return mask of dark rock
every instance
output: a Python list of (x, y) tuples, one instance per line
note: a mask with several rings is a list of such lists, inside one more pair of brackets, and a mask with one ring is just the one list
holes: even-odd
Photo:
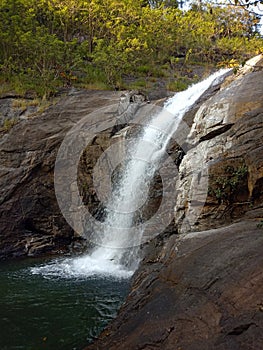
[[(183, 119), (192, 129), (186, 140), (186, 146), (178, 164), (179, 172), (175, 194), (178, 194), (175, 212), (175, 224), (180, 232), (186, 234), (176, 235), (174, 227), (166, 237), (162, 234), (144, 246), (144, 257), (139, 268), (134, 275), (131, 291), (115, 320), (102, 333), (96, 341), (85, 349), (133, 350), (137, 349), (194, 350), (257, 350), (262, 348), (263, 340), (263, 254), (263, 230), (262, 226), (263, 210), (263, 154), (262, 150), (263, 130), (262, 120), (263, 116), (263, 79), (261, 55), (253, 59), (236, 75), (230, 75), (223, 84), (214, 86), (202, 96)], [(195, 184), (201, 182), (203, 176), (209, 179), (205, 189), (209, 194), (203, 203), (200, 198), (208, 193), (191, 192), (195, 186), (191, 186), (193, 175), (197, 177)], [(187, 226), (184, 221), (189, 212), (198, 214), (198, 220)], [(208, 172), (203, 174), (200, 170), (208, 164)], [(171, 144), (171, 149), (179, 151), (175, 144)], [(199, 202), (203, 209), (198, 212)]]
[[(125, 115), (126, 123), (133, 113), (128, 111), (130, 104), (135, 111), (141, 99), (133, 94), (135, 100), (132, 104), (128, 103), (123, 108), (120, 99), (124, 92), (96, 91), (71, 91), (62, 97), (56, 105), (50, 107), (41, 115), (22, 120), (0, 138), (0, 201), (1, 205), (0, 214), (0, 259), (6, 259), (19, 256), (35, 255), (65, 252), (69, 250), (72, 243), (75, 239), (73, 230), (66, 222), (61, 213), (57, 203), (54, 188), (54, 166), (58, 149), (66, 134), (76, 123), (84, 117), (89, 116), (88, 123), (93, 126), (105, 119), (105, 114), (96, 114), (90, 115), (91, 112), (96, 111), (101, 107), (107, 107), (103, 112), (107, 113), (107, 109), (111, 112), (107, 117), (109, 125), (113, 125), (117, 119)], [(13, 112), (11, 99), (6, 97), (0, 103), (2, 114), (8, 118)], [(108, 146), (112, 126), (105, 137), (100, 135), (96, 145), (88, 151), (92, 153), (94, 147), (98, 147), (102, 150)], [(117, 111), (122, 109), (122, 113)]]
[(158, 81), (153, 85), (151, 89), (148, 93), (148, 97), (150, 101), (153, 101), (169, 97), (170, 95), (167, 90), (165, 81)]
[(85, 349), (110, 349), (126, 350), (143, 349), (161, 349), (172, 350), (179, 349), (196, 350), (205, 349), (209, 350), (260, 349), (263, 341), (262, 331), (263, 325), (262, 301), (263, 279), (262, 267), (263, 259), (261, 252), (263, 248), (263, 240), (262, 229), (257, 228), (257, 221), (242, 221), (230, 226), (215, 230), (189, 234), (184, 237), (171, 237), (157, 257), (151, 260), (146, 259), (134, 277), (132, 290), (116, 319), (101, 335), (99, 340)]

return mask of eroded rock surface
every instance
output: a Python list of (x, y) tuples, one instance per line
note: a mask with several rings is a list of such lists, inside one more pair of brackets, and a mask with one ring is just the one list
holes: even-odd
[(86, 349), (125, 349), (129, 350), (140, 349), (158, 349), (175, 350), (179, 349), (194, 350), (235, 350), (260, 349), (262, 345), (263, 309), (262, 291), (263, 287), (263, 258), (262, 254), (263, 244), (263, 229), (256, 226), (258, 222), (249, 220), (240, 222), (223, 228), (190, 234), (183, 237), (171, 238), (162, 250), (159, 260), (154, 263), (145, 261), (143, 266), (135, 276), (132, 290), (117, 318), (102, 334), (100, 340)]
[[(230, 83), (226, 81), (218, 92), (204, 102), (199, 108), (195, 114), (191, 131), (186, 140), (189, 150), (184, 158), (180, 167), (179, 180), (176, 185), (178, 192), (177, 202), (175, 210), (175, 220), (178, 224), (179, 231), (183, 232), (213, 228), (230, 222), (234, 219), (241, 217), (246, 211), (262, 202), (263, 160), (263, 143), (263, 70), (258, 68), (263, 65), (259, 55), (255, 70), (249, 65), (250, 70), (245, 70), (245, 74), (230, 77)], [(193, 220), (183, 219), (191, 213)], [(203, 207), (206, 191), (208, 196)], [(198, 186), (203, 180), (204, 186)]]
[[(177, 202), (175, 209), (175, 222), (181, 235), (160, 235), (144, 247), (145, 257), (134, 277), (131, 291), (117, 317), (88, 349), (130, 350), (153, 349), (180, 350), (256, 350), (262, 348), (263, 340), (263, 255), (263, 180), (262, 176), (263, 158), (262, 142), (263, 138), (263, 84), (262, 55), (251, 62), (237, 75), (232, 75), (220, 86), (209, 92), (205, 101), (203, 96), (194, 107), (185, 117), (185, 121), (192, 127), (186, 141), (188, 151), (180, 164), (178, 180), (176, 184)], [(198, 184), (204, 181), (205, 186), (198, 189)]]
[[(9, 132), (1, 135), (0, 144), (0, 202), (1, 206), (0, 213), (0, 259), (6, 259), (19, 256), (32, 256), (49, 253), (59, 253), (67, 251), (74, 240), (74, 232), (64, 219), (57, 204), (54, 188), (54, 168), (57, 152), (67, 132), (82, 118), (87, 117), (87, 124), (96, 132), (96, 126), (101, 127), (101, 121), (105, 121), (105, 129), (109, 128), (108, 135), (119, 117), (124, 124), (131, 118), (138, 107), (145, 98), (132, 92), (130, 93), (103, 91), (70, 91), (66, 96), (61, 98), (57, 104), (48, 108), (43, 114), (21, 119)], [(10, 109), (12, 104), (9, 100), (16, 97), (10, 97), (3, 102), (4, 106), (1, 111), (3, 119), (11, 117), (12, 113)], [(107, 145), (107, 138), (100, 137), (100, 141), (90, 147), (90, 158), (98, 147), (102, 151)], [(98, 110), (104, 106), (103, 112), (90, 114)]]

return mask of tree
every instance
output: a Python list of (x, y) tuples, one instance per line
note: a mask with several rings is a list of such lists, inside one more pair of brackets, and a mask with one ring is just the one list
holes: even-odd
[(174, 0), (149, 0), (148, 2), (151, 7), (156, 8), (157, 8), (162, 6), (166, 8), (169, 7), (177, 8), (180, 1)]
[(0, 79), (2, 84), (11, 84), (14, 90), (18, 84), (26, 89), (36, 90), (39, 95), (49, 94), (59, 86), (72, 83), (79, 76), (79, 82), (85, 84), (101, 81), (111, 87), (121, 86), (124, 75), (140, 76), (144, 74), (155, 77), (162, 74), (162, 67), (177, 69), (182, 65), (193, 63), (202, 64), (213, 64), (226, 63), (232, 60), (242, 61), (248, 57), (262, 50), (262, 40), (257, 31), (258, 17), (239, 6), (231, 5), (218, 6), (202, 2), (200, 7), (192, 5), (188, 11), (179, 9), (177, 1), (110, 0), (0, 0)]

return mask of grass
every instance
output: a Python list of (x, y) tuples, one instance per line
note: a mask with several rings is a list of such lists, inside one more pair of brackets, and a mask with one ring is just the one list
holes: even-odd
[[(186, 65), (179, 60), (171, 60), (158, 65), (149, 64), (139, 65), (135, 71), (128, 71), (115, 78), (114, 83), (110, 81), (105, 71), (100, 67), (98, 67), (91, 63), (87, 63), (71, 74), (65, 77), (59, 76), (55, 77), (51, 74), (41, 77), (31, 74), (22, 73), (11, 76), (0, 75), (0, 97), (8, 92), (20, 96), (20, 99), (14, 102), (14, 108), (25, 109), (30, 106), (38, 106), (42, 104), (41, 100), (52, 100), (57, 91), (64, 87), (73, 87), (91, 90), (133, 89), (148, 92), (153, 88), (155, 88), (154, 83), (160, 81), (165, 82), (167, 90), (176, 92), (184, 90), (190, 85), (198, 81), (203, 76), (206, 65), (203, 67), (201, 62), (196, 63), (190, 62)], [(30, 101), (24, 97), (29, 94), (32, 98)], [(129, 79), (124, 77), (129, 75)]]
[(5, 133), (9, 132), (18, 122), (18, 119), (14, 118), (10, 119), (6, 119), (3, 124), (2, 128), (0, 128), (0, 132), (1, 131)]
[(22, 99), (14, 99), (12, 103), (12, 107), (15, 109), (19, 109), (22, 111), (26, 111), (28, 107), (36, 107), (35, 109), (30, 116), (35, 116), (36, 114), (40, 114), (46, 110), (50, 105), (55, 103), (56, 101), (56, 99), (49, 99), (49, 100), (44, 98), (40, 99), (41, 98), (29, 99), (24, 99), (20, 98)]
[(128, 85), (128, 88), (134, 90), (132, 89), (136, 90), (138, 89), (138, 90), (147, 88), (147, 83), (146, 79), (141, 78), (132, 83)]
[(190, 84), (190, 83), (180, 79), (172, 81), (170, 81), (167, 85), (167, 89), (170, 91), (182, 91), (186, 89), (187, 89), (187, 88)]
[(87, 83), (84, 82), (76, 84), (76, 87), (89, 90), (111, 90), (110, 86), (107, 84), (103, 82), (85, 82)]
[(18, 109), (25, 109), (32, 106), (32, 107), (36, 107), (40, 105), (42, 102), (42, 100), (38, 98), (34, 98), (36, 99), (15, 99), (12, 103), (12, 107)]

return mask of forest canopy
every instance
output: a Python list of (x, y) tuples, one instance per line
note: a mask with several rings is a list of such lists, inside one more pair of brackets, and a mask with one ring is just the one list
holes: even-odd
[(70, 85), (92, 88), (127, 88), (127, 77), (158, 77), (171, 71), (176, 72), (180, 67), (192, 64), (220, 66), (238, 64), (263, 50), (263, 41), (258, 30), (259, 17), (239, 6), (231, 5), (221, 7), (202, 2), (190, 4), (188, 10), (181, 10), (178, 1), (106, 0), (1, 0), (0, 9), (0, 79), (2, 91), (9, 89), (23, 92), (29, 90), (35, 91), (39, 96), (49, 96), (61, 86)]

